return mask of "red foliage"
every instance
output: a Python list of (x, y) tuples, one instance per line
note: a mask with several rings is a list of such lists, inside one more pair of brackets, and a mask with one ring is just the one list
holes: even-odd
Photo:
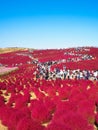
[[(82, 51), (81, 49), (77, 51), (73, 48), (69, 49), (62, 49), (58, 50), (54, 49), (46, 50), (34, 50), (31, 54), (29, 51), (9, 53), (4, 54), (0, 54), (0, 63), (5, 64), (9, 66), (13, 66), (17, 64), (19, 69), (16, 71), (10, 74), (0, 78), (0, 119), (2, 122), (2, 124), (7, 126), (9, 130), (94, 130), (94, 125), (98, 126), (98, 81), (80, 80), (62, 80), (58, 79), (54, 80), (49, 80), (39, 79), (35, 80), (34, 77), (35, 77), (34, 73), (37, 68), (37, 64), (27, 64), (27, 62), (31, 60), (29, 56), (33, 53), (33, 58), (37, 58), (40, 62), (55, 61), (60, 61), (65, 58), (66, 62), (65, 63), (61, 62), (57, 64), (52, 65), (51, 69), (52, 71), (55, 67), (62, 68), (65, 64), (68, 69), (77, 69), (86, 70), (84, 69), (90, 70), (94, 70), (98, 69), (98, 48), (84, 48)], [(81, 60), (82, 56), (87, 55), (92, 55), (95, 59), (84, 60), (86, 61)], [(67, 62), (69, 58), (78, 58), (82, 61), (75, 62), (71, 61), (72, 62)], [(30, 93), (34, 93), (36, 95), (36, 99), (33, 99), (30, 97)], [(8, 96), (11, 95), (7, 102), (5, 102), (5, 96)], [(47, 123), (48, 125), (47, 127), (43, 127), (43, 123)]]
[[(57, 128), (60, 123), (61, 127), (62, 125), (66, 127), (64, 128), (68, 127), (68, 129), (73, 130), (94, 130), (94, 129), (93, 125), (90, 125), (87, 121), (82, 115), (83, 114), (79, 114), (75, 112), (76, 113), (72, 112), (67, 112), (69, 113), (63, 113), (61, 114), (60, 112), (60, 114), (55, 121), (54, 119), (53, 121), (48, 127), (52, 128), (50, 127), (52, 123), (53, 126), (53, 124), (57, 124)], [(62, 127), (61, 129), (63, 130)], [(51, 128), (50, 130), (52, 130)]]
[(25, 117), (19, 121), (17, 125), (16, 130), (44, 130), (44, 127), (42, 126), (37, 122), (29, 118)]
[(35, 103), (34, 106), (31, 111), (31, 115), (32, 119), (38, 122), (43, 123), (49, 121), (51, 119), (51, 115), (47, 108), (42, 101), (39, 101)]

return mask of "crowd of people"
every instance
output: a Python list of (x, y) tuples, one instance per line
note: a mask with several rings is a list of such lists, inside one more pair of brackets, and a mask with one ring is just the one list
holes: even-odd
[[(54, 79), (52, 80), (59, 79), (76, 79), (80, 80), (78, 79), (93, 80), (98, 80), (98, 70), (83, 70), (77, 69), (71, 70), (66, 67), (67, 66), (63, 66), (63, 68), (61, 68), (55, 67), (53, 71), (51, 68), (51, 66), (55, 64), (58, 65), (56, 64), (60, 64), (70, 62), (75, 62), (87, 60), (92, 60), (95, 58), (91, 55), (87, 54), (83, 54), (80, 52), (84, 51), (84, 49), (86, 48), (76, 48), (75, 50), (66, 52), (63, 54), (66, 55), (77, 56), (75, 57), (66, 59), (62, 59), (57, 61), (53, 61), (43, 62), (44, 63), (37, 61), (39, 60), (33, 60), (32, 64), (33, 63), (35, 63), (37, 65), (37, 69), (35, 73), (36, 74), (36, 78), (47, 79), (45, 80)], [(85, 50), (85, 51), (89, 51), (89, 49)]]
[(95, 71), (91, 70), (93, 71), (89, 70), (82, 70), (78, 69), (74, 70), (67, 69), (66, 66), (63, 66), (63, 69), (58, 68), (54, 68), (54, 70), (51, 70), (51, 66), (56, 63), (54, 62), (50, 61), (45, 63), (39, 63), (38, 61), (37, 65), (37, 69), (35, 73), (36, 74), (36, 78), (47, 79), (45, 80), (53, 79), (51, 80), (62, 79), (75, 79), (80, 80), (78, 79), (93, 80), (98, 80), (98, 70)]
[[(76, 50), (68, 52), (65, 52), (64, 55), (69, 56), (67, 55), (71, 56), (75, 56), (76, 57), (66, 59), (62, 59), (62, 60), (56, 62), (60, 63), (64, 62), (65, 63), (70, 62), (74, 62), (88, 60), (93, 60), (95, 58), (91, 55), (87, 54), (82, 54), (78, 52), (84, 51), (83, 50), (83, 48), (79, 49), (77, 48)], [(87, 49), (87, 51), (88, 51), (88, 50)]]

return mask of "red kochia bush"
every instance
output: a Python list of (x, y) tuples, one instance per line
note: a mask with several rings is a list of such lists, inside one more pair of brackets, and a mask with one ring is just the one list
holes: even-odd
[(27, 113), (26, 113), (23, 111), (15, 110), (15, 111), (11, 113), (9, 120), (9, 124), (8, 127), (13, 130), (17, 128), (16, 127), (18, 123), (22, 118), (27, 117), (28, 117)]
[(73, 130), (73, 129), (63, 124), (59, 123), (53, 123), (49, 125), (45, 130)]
[(5, 106), (1, 106), (0, 109), (0, 120), (2, 120), (2, 124), (7, 126), (9, 123), (9, 119), (11, 114), (14, 110), (14, 109), (4, 105)]
[(21, 95), (18, 95), (16, 100), (15, 103), (15, 108), (19, 108), (18, 109), (23, 107), (26, 106), (27, 106), (27, 104), (30, 100), (30, 95), (28, 94), (24, 95), (25, 96)]
[(29, 110), (31, 111), (34, 107), (34, 106), (40, 101), (36, 99), (32, 99), (30, 102)]
[[(52, 125), (54, 124), (58, 124), (66, 126), (64, 127), (66, 128), (67, 127), (71, 129), (72, 130), (94, 130), (94, 129), (93, 125), (90, 125), (86, 119), (81, 115), (83, 114), (78, 114), (77, 112), (73, 113), (75, 112), (70, 112), (66, 113), (63, 113), (58, 116), (57, 119), (53, 120), (52, 122), (48, 127), (50, 127), (52, 123)], [(53, 129), (48, 129), (51, 130)], [(62, 128), (61, 130), (63, 130)]]
[(17, 99), (15, 103), (15, 108), (19, 109), (20, 108), (24, 107), (28, 104), (22, 99)]
[(38, 122), (42, 122), (40, 123), (45, 122), (46, 122), (50, 120), (51, 119), (51, 115), (47, 108), (42, 101), (37, 101), (34, 105), (34, 107), (32, 107), (31, 114), (32, 119), (33, 119)]
[(33, 88), (33, 90), (36, 96), (39, 100), (46, 98), (45, 97), (44, 93), (40, 92), (37, 88)]
[(56, 110), (56, 114), (61, 112), (64, 111), (66, 113), (70, 111), (76, 112), (77, 110), (77, 104), (75, 102), (69, 101), (62, 102), (60, 101), (57, 105)]
[(26, 117), (22, 119), (18, 122), (16, 129), (17, 130), (44, 130), (44, 127), (42, 126), (37, 122), (32, 120), (32, 119)]
[(56, 92), (54, 88), (49, 86), (48, 85), (47, 92), (49, 97), (53, 98), (56, 94)]
[(30, 117), (31, 115), (31, 113), (28, 107), (23, 107), (19, 109), (19, 112), (24, 114), (26, 117)]
[(52, 100), (50, 99), (52, 98), (46, 97), (45, 96), (44, 102), (45, 106), (50, 113), (54, 112), (56, 108), (56, 106)]
[(95, 114), (94, 113), (95, 109), (95, 105), (93, 101), (94, 100), (82, 100), (84, 101), (80, 101), (78, 105), (78, 112), (83, 114), (81, 115), (86, 119), (87, 119), (89, 123), (94, 123)]
[(64, 88), (59, 88), (58, 90), (59, 96), (61, 100), (65, 100), (69, 98), (70, 93), (67, 89), (63, 87)]
[(4, 101), (4, 97), (2, 96), (0, 96), (0, 107), (5, 104)]

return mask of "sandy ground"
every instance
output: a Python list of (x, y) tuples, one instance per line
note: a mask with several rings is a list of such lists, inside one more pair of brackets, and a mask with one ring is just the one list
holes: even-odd
[(2, 125), (0, 120), (0, 130), (8, 130), (8, 128)]

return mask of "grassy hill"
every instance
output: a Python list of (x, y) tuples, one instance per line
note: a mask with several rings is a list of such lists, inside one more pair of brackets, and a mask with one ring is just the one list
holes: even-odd
[(21, 50), (19, 51), (26, 50), (29, 48), (25, 48), (13, 47), (8, 47), (6, 48), (0, 48), (0, 54), (3, 53), (12, 52), (17, 51)]

